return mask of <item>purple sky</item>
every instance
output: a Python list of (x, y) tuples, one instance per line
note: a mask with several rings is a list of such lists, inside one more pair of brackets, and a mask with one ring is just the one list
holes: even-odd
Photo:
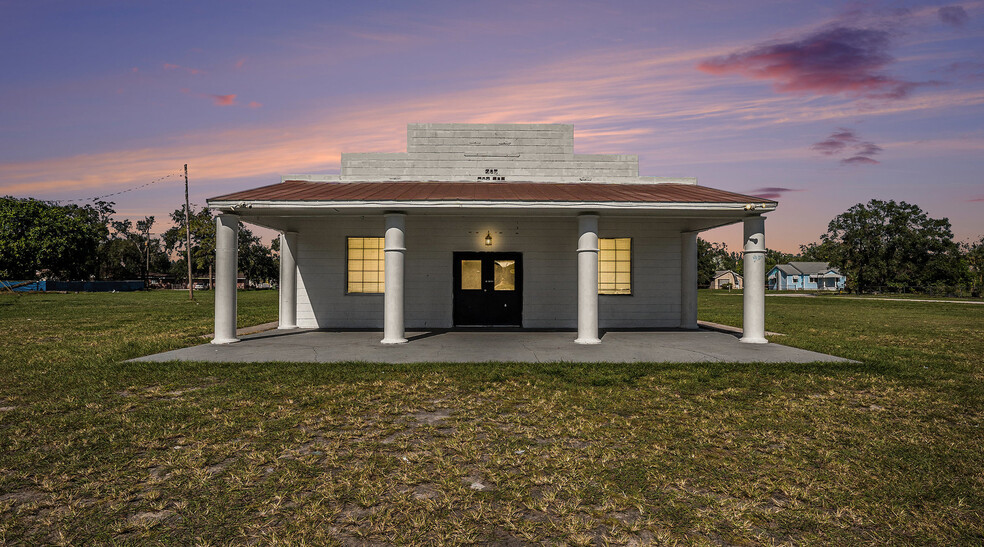
[[(275, 182), (285, 173), (337, 173), (340, 152), (404, 151), (407, 122), (573, 123), (576, 153), (638, 153), (641, 175), (696, 176), (702, 185), (779, 199), (780, 205), (767, 222), (767, 246), (787, 251), (817, 240), (831, 218), (855, 204), (875, 198), (909, 201), (936, 217), (949, 217), (958, 241), (975, 240), (984, 235), (984, 0), (956, 3), (904, 2), (569, 2), (356, 2), (15, 2), (0, 0), (5, 32), (0, 33), (0, 194), (62, 200), (99, 196), (137, 186), (190, 167), (193, 203), (204, 204), (206, 197)], [(112, 197), (120, 217), (165, 216), (183, 202), (183, 185), (175, 178)], [(740, 225), (704, 233), (702, 237), (739, 249)]]

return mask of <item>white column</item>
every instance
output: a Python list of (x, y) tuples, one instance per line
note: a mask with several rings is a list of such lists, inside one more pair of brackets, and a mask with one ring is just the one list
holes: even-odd
[(698, 328), (697, 319), (698, 304), (697, 295), (698, 271), (697, 242), (698, 232), (682, 232), (681, 237), (681, 303), (680, 328), (693, 330)]
[(764, 232), (765, 217), (758, 215), (744, 218), (744, 267), (743, 276), (744, 280), (743, 297), (743, 335), (740, 341), (744, 343), (767, 343), (764, 326), (765, 316), (765, 256), (766, 252)]
[(280, 275), (279, 294), (280, 300), (279, 329), (296, 329), (296, 279), (297, 273), (296, 262), (297, 240), (298, 234), (294, 232), (283, 232), (280, 237)]
[(575, 342), (579, 344), (600, 344), (598, 329), (598, 214), (584, 214), (578, 217), (579, 235), (577, 251), (578, 255), (578, 335)]
[(216, 218), (216, 257), (214, 303), (215, 322), (213, 344), (224, 344), (236, 342), (237, 312), (238, 235), (239, 223), (238, 216), (230, 214), (218, 214)]
[(384, 325), (384, 337), (381, 343), (386, 344), (393, 344), (406, 343), (404, 324), (404, 281), (405, 227), (405, 213), (386, 213), (385, 218), (385, 238), (384, 242), (385, 264)]

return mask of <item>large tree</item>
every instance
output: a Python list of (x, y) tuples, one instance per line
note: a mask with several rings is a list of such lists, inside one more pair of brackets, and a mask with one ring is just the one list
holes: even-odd
[(979, 241), (968, 244), (964, 244), (964, 256), (969, 268), (970, 287), (972, 295), (979, 296), (984, 292), (984, 236), (982, 236)]
[[(256, 236), (245, 226), (241, 224), (238, 231), (238, 269), (246, 278), (248, 282), (258, 282), (276, 277), (277, 273), (276, 263), (269, 248), (264, 246)], [(206, 273), (211, 281), (215, 263), (215, 220), (210, 210), (206, 207), (196, 211), (193, 207), (191, 217), (192, 265), (196, 275)], [(186, 243), (184, 208), (180, 208), (170, 214), (175, 226), (166, 231), (164, 235), (165, 246), (169, 252), (179, 251), (178, 260), (182, 265), (186, 264), (184, 250)], [(181, 278), (188, 276), (186, 268)], [(172, 267), (172, 273), (179, 271)]]
[(837, 263), (839, 259), (839, 247), (834, 241), (826, 241), (822, 243), (813, 242), (805, 245), (800, 245), (800, 252), (796, 257), (799, 261)]
[(698, 286), (705, 287), (710, 285), (717, 270), (733, 270), (737, 272), (738, 265), (735, 259), (735, 254), (729, 253), (726, 245), (722, 243), (714, 243), (698, 238), (697, 242), (698, 252)]
[[(215, 254), (215, 223), (211, 212), (206, 206), (196, 212), (192, 207), (190, 218), (191, 246), (191, 257), (194, 275), (207, 272), (210, 278), (214, 268)], [(169, 253), (178, 252), (178, 260), (186, 259), (186, 249), (185, 211), (183, 207), (172, 212), (170, 216), (175, 225), (163, 234), (164, 246)], [(181, 262), (185, 265), (184, 273), (179, 277), (187, 277), (187, 262)]]
[(134, 222), (128, 219), (110, 222), (112, 229), (109, 239), (102, 244), (99, 250), (99, 274), (102, 279), (142, 279), (146, 281), (150, 269), (165, 270), (169, 269), (169, 261), (166, 254), (160, 249), (160, 241), (151, 237), (150, 232), (155, 221), (154, 215)]
[(107, 225), (114, 211), (111, 202), (97, 201), (84, 205), (65, 205), (28, 198), (16, 198), (8, 196), (0, 198), (0, 277), (18, 279), (34, 279), (38, 277), (51, 277), (60, 279), (81, 280), (97, 276), (99, 267), (98, 252), (100, 245), (107, 239), (109, 232)]
[(242, 225), (239, 231), (239, 268), (245, 277), (248, 285), (271, 280), (278, 276), (278, 265), (275, 261), (271, 249), (262, 244), (259, 237), (254, 235)]
[(849, 288), (862, 292), (888, 288), (918, 288), (924, 290), (934, 285), (964, 284), (966, 280), (967, 269), (953, 237), (948, 219), (932, 219), (917, 206), (903, 202), (872, 200), (866, 204), (858, 204), (836, 217), (829, 223), (827, 232), (821, 236), (821, 246), (827, 246), (831, 262), (847, 275)]

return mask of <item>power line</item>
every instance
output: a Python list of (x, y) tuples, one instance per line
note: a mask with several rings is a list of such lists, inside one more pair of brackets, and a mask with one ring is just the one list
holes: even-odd
[(172, 173), (153, 180), (147, 183), (104, 195), (85, 198), (80, 198), (60, 200), (50, 200), (59, 203), (65, 203), (78, 202), (93, 201), (118, 195), (140, 189), (162, 182), (170, 178), (181, 176), (177, 173)]

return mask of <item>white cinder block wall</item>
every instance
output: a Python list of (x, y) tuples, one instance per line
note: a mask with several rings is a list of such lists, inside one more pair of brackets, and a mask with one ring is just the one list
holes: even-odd
[(340, 175), (284, 175), (283, 180), (338, 181), (513, 181), (538, 182), (651, 183), (668, 182), (696, 184), (696, 179), (671, 177), (639, 177), (638, 156), (623, 154), (574, 154), (574, 125), (556, 124), (407, 124), (407, 153), (341, 153)]
[[(527, 328), (576, 328), (577, 320), (576, 242), (578, 233), (576, 217), (537, 218), (525, 217), (483, 218), (479, 217), (415, 216), (411, 213), (406, 218), (405, 293), (406, 328), (443, 328), (452, 326), (452, 263), (454, 251), (493, 251), (522, 253), (523, 285), (523, 326)], [(380, 216), (332, 216), (306, 221), (299, 225), (297, 263), (298, 269), (297, 326), (304, 328), (381, 328), (383, 324), (383, 295), (346, 295), (346, 238), (351, 236), (382, 237), (384, 218)], [(632, 237), (632, 295), (600, 295), (599, 324), (601, 328), (638, 327), (679, 327), (680, 318), (680, 228), (672, 223), (641, 219), (607, 218), (602, 214), (599, 223), (599, 237)], [(490, 231), (494, 244), (487, 248), (483, 242)]]

